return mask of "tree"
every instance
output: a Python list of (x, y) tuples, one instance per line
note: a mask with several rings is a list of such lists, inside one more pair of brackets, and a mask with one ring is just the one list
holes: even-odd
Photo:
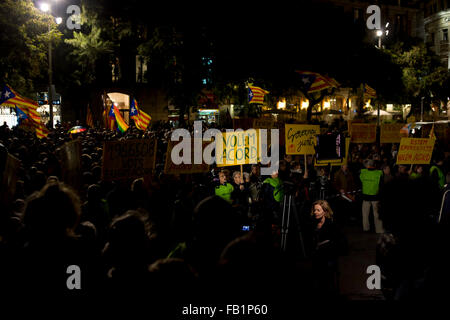
[(138, 49), (139, 54), (146, 57), (149, 65), (150, 72), (160, 76), (163, 87), (166, 88), (168, 95), (175, 107), (179, 109), (179, 116), (180, 126), (184, 126), (184, 115), (190, 106), (196, 105), (202, 88), (200, 76), (200, 64), (202, 53), (202, 45), (201, 32), (193, 26), (193, 28), (176, 26), (159, 26), (154, 29), (151, 39), (141, 44)]
[(22, 94), (30, 97), (34, 96), (36, 87), (48, 84), (48, 58), (48, 45), (49, 41), (54, 41), (60, 38), (61, 33), (57, 31), (55, 22), (50, 16), (39, 11), (34, 5), (32, 1), (26, 0), (3, 0), (0, 9), (0, 79), (10, 84), (14, 89)]
[(407, 45), (403, 43), (398, 43), (391, 48), (388, 52), (402, 70), (402, 79), (405, 89), (404, 93), (407, 98), (412, 104), (411, 112), (418, 109), (421, 103), (421, 98), (425, 97), (427, 101), (431, 102), (431, 97), (438, 97), (442, 102), (448, 97), (449, 93), (444, 84), (449, 82), (450, 74), (447, 68), (443, 66), (436, 55), (422, 43), (418, 43), (411, 45)]

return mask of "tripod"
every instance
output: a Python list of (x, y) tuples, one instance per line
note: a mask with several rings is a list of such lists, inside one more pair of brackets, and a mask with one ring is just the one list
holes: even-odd
[(299, 218), (296, 207), (294, 197), (291, 192), (284, 196), (283, 203), (282, 216), (281, 239), (281, 250), (286, 253), (287, 246), (287, 242), (289, 233), (289, 229), (291, 220), (291, 213), (293, 212), (298, 233), (301, 248), (302, 252), (302, 257), (306, 257), (302, 233), (301, 234)]

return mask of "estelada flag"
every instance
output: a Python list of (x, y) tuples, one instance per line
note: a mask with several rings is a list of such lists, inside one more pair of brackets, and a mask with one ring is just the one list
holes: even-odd
[(301, 86), (303, 90), (308, 93), (318, 92), (328, 88), (339, 87), (340, 85), (336, 80), (330, 77), (321, 75), (321, 74), (315, 72), (305, 71), (295, 71), (300, 74), (301, 78)]
[(130, 116), (134, 121), (138, 129), (144, 131), (146, 130), (151, 120), (151, 116), (146, 113), (138, 108), (138, 104), (135, 98), (133, 100), (130, 107)]
[(376, 92), (374, 89), (369, 86), (370, 85), (365, 84), (364, 87), (364, 98), (375, 98), (377, 97)]
[(248, 88), (248, 96), (249, 100), (248, 100), (251, 105), (252, 103), (259, 104), (263, 104), (264, 99), (264, 95), (268, 94), (269, 92), (259, 87), (253, 86), (254, 85), (249, 85)]
[(110, 130), (114, 130), (116, 124), (114, 110), (114, 106), (113, 103), (107, 112), (107, 109), (104, 109), (103, 115), (105, 123), (105, 128)]
[(0, 98), (0, 105), (8, 105), (15, 108), (20, 110), (19, 113), (27, 116), (26, 120), (20, 123), (26, 123), (29, 127), (34, 128), (37, 137), (41, 139), (48, 136), (49, 132), (48, 130), (41, 121), (41, 118), (37, 110), (39, 104), (35, 101), (22, 97), (7, 85), (4, 85)]

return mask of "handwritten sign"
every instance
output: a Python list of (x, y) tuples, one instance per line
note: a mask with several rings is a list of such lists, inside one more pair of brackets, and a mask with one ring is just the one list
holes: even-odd
[(259, 157), (259, 138), (257, 130), (251, 129), (246, 131), (226, 132), (222, 134), (223, 138), (221, 143), (219, 140), (216, 144), (216, 162), (218, 167), (239, 165), (244, 164), (257, 164)]
[(345, 157), (341, 159), (329, 160), (318, 160), (315, 158), (314, 166), (328, 166), (328, 164), (331, 164), (331, 166), (339, 166), (346, 165), (348, 160), (350, 142), (350, 138), (345, 138), (345, 144), (346, 142), (345, 149)]
[(399, 143), (401, 139), (400, 130), (403, 128), (404, 124), (400, 123), (396, 123), (394, 124), (383, 124), (381, 125), (380, 138), (380, 143)]
[[(164, 171), (165, 174), (184, 174), (203, 173), (209, 171), (209, 165), (203, 161), (202, 164), (194, 164), (194, 158), (193, 154), (194, 150), (194, 140), (192, 140), (191, 153), (191, 164), (186, 164), (182, 163), (177, 165), (173, 163), (171, 155), (173, 147), (177, 145), (179, 142), (169, 140), (167, 150)], [(202, 141), (202, 152), (211, 142)]]
[(431, 159), (435, 141), (435, 139), (413, 138), (401, 138), (400, 147), (397, 156), (397, 164), (429, 164)]
[(320, 125), (307, 125), (289, 124), (285, 124), (285, 134), (286, 150), (286, 154), (294, 155), (309, 154), (314, 154), (315, 150), (314, 146), (317, 144), (316, 136), (320, 134)]
[(111, 141), (105, 142), (103, 148), (102, 179), (106, 181), (116, 180), (130, 178), (138, 178), (150, 174), (155, 167), (156, 153), (157, 144), (155, 139), (141, 140), (136, 139), (137, 140)]
[(349, 129), (352, 143), (371, 143), (376, 142), (376, 124), (351, 123), (351, 125)]
[(73, 140), (66, 143), (59, 149), (59, 157), (62, 171), (61, 172), (61, 177), (62, 181), (74, 188), (77, 189), (81, 186), (81, 144), (79, 140)]

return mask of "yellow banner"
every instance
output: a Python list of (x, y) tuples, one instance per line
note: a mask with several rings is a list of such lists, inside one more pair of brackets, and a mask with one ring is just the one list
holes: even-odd
[(429, 164), (431, 159), (435, 141), (435, 139), (419, 138), (401, 138), (400, 147), (397, 156), (397, 164)]
[(376, 142), (376, 124), (351, 123), (349, 130), (351, 138), (351, 142), (354, 143), (371, 143)]
[(343, 159), (320, 161), (319, 159), (319, 161), (315, 158), (314, 166), (326, 166), (329, 164), (331, 164), (331, 166), (339, 166), (346, 165), (348, 160), (350, 140), (350, 138), (345, 138), (345, 144), (346, 142), (345, 151), (345, 156)]
[(397, 123), (393, 124), (383, 124), (381, 125), (380, 138), (380, 143), (399, 143), (401, 139), (400, 132), (401, 129), (403, 128), (404, 124), (400, 123)]
[(218, 142), (216, 144), (216, 161), (217, 167), (241, 165), (246, 164), (254, 164), (258, 163), (260, 154), (259, 141), (259, 135), (257, 130), (251, 129), (246, 131), (228, 132), (222, 133), (222, 143)]
[(320, 125), (311, 125), (289, 124), (285, 124), (285, 134), (286, 150), (286, 154), (291, 155), (311, 154), (315, 154), (315, 150), (314, 146), (318, 143), (317, 142), (316, 136), (320, 134)]

